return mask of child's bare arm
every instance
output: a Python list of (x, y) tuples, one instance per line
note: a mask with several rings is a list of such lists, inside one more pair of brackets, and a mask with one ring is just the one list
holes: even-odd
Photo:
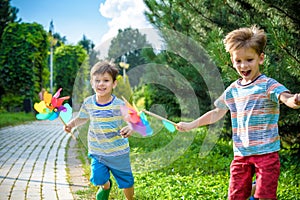
[(279, 100), (289, 107), (295, 109), (299, 109), (300, 107), (300, 94), (292, 94), (287, 92), (283, 92), (281, 95), (280, 93)]
[(216, 108), (206, 113), (197, 119), (191, 122), (179, 122), (177, 125), (177, 129), (180, 131), (188, 131), (197, 127), (206, 125), (215, 123), (216, 122), (222, 118), (223, 118), (227, 111), (228, 110), (218, 109), (220, 108)]
[(84, 124), (88, 121), (87, 117), (86, 119), (80, 118), (75, 118), (69, 122), (65, 127), (64, 125), (64, 130), (69, 133), (71, 132), (73, 128)]

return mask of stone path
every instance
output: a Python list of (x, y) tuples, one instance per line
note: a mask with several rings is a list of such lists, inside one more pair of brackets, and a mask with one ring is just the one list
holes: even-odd
[[(66, 149), (70, 135), (65, 133), (59, 120), (53, 121), (38, 121), (20, 126), (8, 127), (0, 129), (0, 200), (36, 200), (40, 199), (47, 200), (71, 200), (75, 199), (74, 192), (68, 181), (68, 178), (66, 170), (67, 165), (66, 160)], [(85, 187), (79, 183), (79, 188)]]

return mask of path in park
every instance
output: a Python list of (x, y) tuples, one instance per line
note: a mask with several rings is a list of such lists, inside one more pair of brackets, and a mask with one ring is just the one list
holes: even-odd
[[(46, 200), (71, 200), (76, 199), (75, 190), (82, 189), (86, 186), (86, 181), (83, 180), (83, 173), (78, 160), (76, 160), (76, 153), (72, 149), (68, 151), (70, 155), (66, 158), (66, 149), (70, 135), (63, 132), (62, 123), (58, 120), (53, 121), (38, 121), (31, 123), (18, 126), (4, 128), (0, 129), (0, 200), (37, 200), (41, 199)], [(66, 170), (67, 166), (66, 160), (67, 160), (70, 171), (72, 185), (69, 184), (68, 178)], [(69, 144), (74, 148), (74, 141)]]

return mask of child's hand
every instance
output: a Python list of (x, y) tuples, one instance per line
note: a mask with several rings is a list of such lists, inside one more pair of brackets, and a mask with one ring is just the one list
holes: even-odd
[(132, 135), (133, 131), (129, 126), (127, 126), (123, 127), (120, 131), (120, 135), (124, 138), (127, 138)]
[(66, 133), (71, 133), (72, 127), (71, 127), (67, 125), (64, 126), (64, 131), (68, 132)]
[(183, 122), (179, 122), (176, 126), (177, 130), (182, 131), (183, 132), (188, 131), (192, 129), (191, 124), (192, 123)]

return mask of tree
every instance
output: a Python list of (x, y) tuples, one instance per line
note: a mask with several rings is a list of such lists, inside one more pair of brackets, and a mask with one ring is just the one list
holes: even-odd
[(83, 47), (87, 52), (89, 56), (89, 65), (92, 66), (98, 62), (100, 60), (97, 58), (98, 52), (94, 50), (96, 49), (94, 49), (95, 45), (91, 40), (87, 39), (85, 35), (83, 35), (83, 37), (78, 43), (78, 45), (84, 46)]
[(0, 5), (0, 39), (2, 35), (6, 26), (10, 23), (15, 22), (17, 18), (18, 9), (10, 6), (10, 0), (1, 0)]
[[(56, 88), (63, 88), (61, 95), (64, 96), (72, 96), (73, 92), (76, 92), (79, 97), (84, 95), (87, 91), (86, 90), (86, 82), (89, 78), (87, 77), (89, 68), (87, 63), (88, 57), (86, 50), (80, 45), (64, 45), (56, 48), (54, 55), (54, 77)], [(77, 84), (78, 83), (76, 91), (73, 90), (76, 77), (78, 79)], [(69, 103), (72, 104), (72, 102)]]
[(93, 49), (95, 46), (93, 42), (89, 39), (88, 40), (84, 34), (83, 37), (78, 43), (78, 45), (82, 45), (85, 50), (86, 50), (89, 55), (90, 53)]
[[(300, 19), (299, 12), (300, 2), (296, 0), (279, 0), (275, 1), (267, 0), (235, 0), (231, 1), (215, 0), (195, 0), (181, 1), (165, 0), (161, 1), (149, 0), (144, 0), (148, 8), (146, 15), (148, 19), (157, 29), (161, 31), (162, 37), (167, 41), (166, 45), (176, 45), (176, 41), (168, 39), (171, 35), (165, 35), (163, 30), (168, 29), (183, 33), (192, 39), (200, 43), (220, 70), (225, 87), (238, 77), (234, 70), (232, 70), (229, 55), (225, 52), (222, 40), (225, 36), (225, 34), (237, 28), (256, 24), (265, 30), (268, 35), (268, 44), (265, 52), (266, 58), (262, 71), (269, 76), (274, 78), (283, 83), (293, 92), (299, 92), (300, 71), (299, 44), (300, 29), (299, 24)], [(279, 123), (282, 137), (288, 144), (295, 144), (300, 142), (299, 130), (297, 130), (300, 125), (300, 121), (296, 110), (292, 110), (284, 106), (281, 106), (281, 117)], [(171, 57), (174, 61), (171, 66), (178, 69), (182, 64)], [(196, 84), (195, 87), (202, 87)]]
[[(46, 70), (49, 44), (47, 33), (40, 24), (34, 23), (10, 23), (6, 28), (2, 36), (2, 41), (0, 45), (0, 81), (3, 92), (2, 100), (7, 97), (15, 97), (21, 100), (26, 99), (33, 99), (37, 98), (37, 95), (40, 90), (44, 75)], [(11, 106), (17, 106), (16, 104)]]
[(146, 35), (141, 34), (138, 29), (127, 28), (123, 30), (119, 29), (118, 34), (115, 38), (112, 39), (111, 44), (109, 48), (108, 54), (109, 58), (114, 59), (116, 63), (117, 63), (121, 62), (121, 58), (124, 54), (126, 57), (128, 65), (129, 63), (130, 68), (134, 68), (134, 67), (139, 65), (144, 64), (144, 59), (142, 55), (142, 50), (146, 48), (151, 48), (151, 45), (147, 42), (146, 37)]
[(64, 36), (62, 37), (59, 33), (55, 33), (51, 36), (58, 42), (56, 42), (55, 47), (58, 47), (63, 45), (66, 44), (67, 41), (66, 36)]

